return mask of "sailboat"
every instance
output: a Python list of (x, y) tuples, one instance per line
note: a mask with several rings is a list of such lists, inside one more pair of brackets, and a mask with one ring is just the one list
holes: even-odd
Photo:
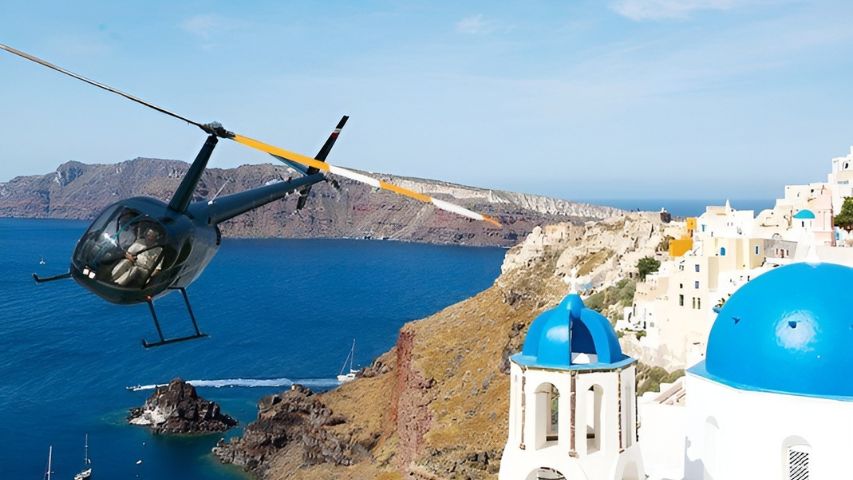
[(45, 265), (46, 263), (43, 256), (40, 259), (39, 264), (41, 265)]
[[(341, 383), (345, 383), (354, 380), (358, 371), (353, 369), (354, 354), (355, 342), (354, 338), (351, 350), (345, 360), (340, 372), (337, 376), (337, 380)], [(345, 374), (344, 371), (347, 370), (347, 365), (349, 366), (348, 373)]]
[(47, 466), (46, 471), (44, 477), (45, 480), (51, 480), (52, 470), (52, 446), (53, 445), (49, 446), (49, 453)]
[(74, 476), (74, 480), (86, 480), (92, 478), (92, 473), (91, 460), (88, 456), (88, 437), (87, 433), (85, 437), (84, 448), (84, 455), (83, 470), (78, 473)]

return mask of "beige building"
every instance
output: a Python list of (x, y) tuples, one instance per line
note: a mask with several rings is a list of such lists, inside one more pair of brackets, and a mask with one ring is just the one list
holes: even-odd
[(722, 206), (708, 206), (703, 214), (697, 218), (692, 240), (693, 248), (682, 256), (663, 263), (659, 272), (648, 276), (645, 281), (638, 284), (632, 308), (626, 310), (621, 326), (646, 331), (640, 343), (643, 361), (670, 369), (681, 368), (702, 359), (708, 335), (715, 315), (714, 308), (723, 304), (737, 288), (759, 275), (777, 266), (786, 264), (796, 258), (806, 260), (810, 254), (822, 260), (853, 266), (853, 248), (839, 248), (850, 245), (845, 232), (833, 227), (833, 215), (840, 210), (845, 197), (853, 196), (853, 146), (851, 154), (832, 159), (832, 169), (826, 182), (785, 186), (783, 198), (777, 199), (774, 208), (762, 211), (756, 218), (753, 211), (739, 211), (732, 208), (728, 201)]
[(655, 364), (680, 367), (690, 362), (701, 359), (707, 335), (714, 318), (713, 306), (720, 304), (741, 285), (751, 279), (751, 272), (763, 265), (766, 257), (766, 244), (765, 240), (740, 237), (714, 237), (703, 239), (694, 250), (684, 256), (664, 264), (660, 272), (648, 276), (645, 281), (638, 284), (633, 305), (629, 314), (633, 324), (645, 330), (646, 334), (641, 343), (656, 359)]

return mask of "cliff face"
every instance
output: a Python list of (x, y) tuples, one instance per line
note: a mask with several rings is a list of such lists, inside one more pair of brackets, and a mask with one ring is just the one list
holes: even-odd
[(297, 444), (273, 450), (265, 460), (267, 468), (253, 470), (265, 479), (320, 478), (368, 478), (477, 479), (496, 478), (507, 433), (508, 395), (508, 356), (520, 350), (528, 325), (537, 314), (557, 303), (568, 290), (563, 280), (574, 268), (587, 277), (594, 289), (602, 289), (632, 272), (638, 258), (653, 254), (670, 227), (661, 223), (658, 214), (629, 214), (582, 226), (564, 223), (536, 229), (525, 241), (507, 252), (502, 273), (492, 287), (470, 299), (451, 306), (433, 316), (403, 326), (395, 346), (365, 372), (366, 376), (317, 397), (341, 422), (324, 430), (349, 445), (362, 447), (362, 454), (345, 467), (328, 463), (307, 465)]
[[(339, 193), (324, 183), (315, 186), (305, 209), (295, 213), (296, 196), (292, 196), (235, 218), (222, 226), (224, 235), (243, 237), (329, 238), (383, 238), (407, 241), (492, 246), (512, 246), (538, 225), (559, 222), (578, 222), (606, 217), (618, 213), (615, 209), (532, 195), (482, 189), (435, 181), (375, 174), (381, 178), (417, 191), (459, 203), (464, 206), (499, 218), (505, 226), (501, 229), (493, 228), (384, 191), (374, 192), (367, 186), (339, 178), (343, 190)], [(0, 185), (0, 217), (91, 219), (106, 206), (123, 198), (140, 195), (153, 196), (167, 202), (190, 165), (179, 161), (138, 158), (112, 165), (88, 165), (77, 162), (67, 162), (51, 174), (16, 178)], [(197, 200), (238, 192), (290, 177), (294, 173), (283, 166), (260, 164), (228, 169), (211, 168), (206, 171), (195, 193)]]

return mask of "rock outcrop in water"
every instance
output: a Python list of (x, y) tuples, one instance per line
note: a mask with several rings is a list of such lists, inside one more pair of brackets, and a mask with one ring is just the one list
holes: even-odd
[(344, 466), (350, 465), (359, 450), (366, 451), (371, 445), (352, 444), (345, 438), (340, 438), (326, 427), (343, 424), (346, 420), (336, 415), (315, 395), (308, 389), (299, 385), (293, 385), (290, 391), (266, 397), (259, 402), (259, 411), (257, 420), (249, 425), (240, 438), (234, 438), (229, 442), (221, 440), (212, 451), (222, 462), (236, 465), (259, 474), (265, 473), (269, 466), (269, 459), (283, 448), (297, 451), (303, 465), (326, 464)]
[(227, 430), (237, 424), (236, 420), (222, 412), (218, 404), (199, 397), (194, 387), (180, 379), (174, 379), (168, 385), (158, 386), (142, 407), (131, 409), (128, 418), (129, 423), (149, 427), (155, 434), (192, 434), (222, 432)]
[[(451, 306), (428, 318), (403, 325), (395, 347), (377, 359), (361, 378), (313, 398), (331, 412), (336, 421), (322, 425), (323, 436), (330, 435), (342, 443), (342, 452), (350, 464), (338, 461), (337, 457), (317, 456), (307, 462), (301, 442), (275, 442), (291, 417), (259, 414), (259, 420), (247, 428), (247, 437), (232, 444), (223, 460), (251, 456), (257, 463), (238, 463), (265, 480), (313, 478), (360, 479), (496, 479), (506, 435), (509, 386), (507, 356), (519, 351), (529, 324), (539, 312), (556, 304), (568, 290), (562, 279), (576, 267), (599, 291), (636, 272), (636, 259), (655, 254), (664, 238), (679, 227), (663, 224), (656, 214), (627, 214), (587, 225), (563, 223), (535, 230), (525, 241), (507, 252), (501, 275), (492, 287), (470, 299)], [(263, 457), (253, 456), (258, 445), (264, 445)]]
[[(324, 182), (315, 186), (305, 209), (295, 214), (296, 197), (292, 196), (240, 216), (224, 224), (222, 229), (225, 236), (301, 238), (359, 238), (388, 239), (429, 243), (508, 247), (514, 245), (538, 225), (560, 222), (579, 222), (603, 218), (619, 212), (615, 209), (532, 195), (469, 187), (438, 181), (374, 174), (378, 177), (438, 198), (452, 201), (499, 218), (505, 228), (499, 229), (436, 209), (430, 205), (406, 199), (384, 191), (373, 192), (370, 187), (344, 179), (339, 179), (343, 191), (337, 192)], [(0, 182), (0, 217), (91, 219), (107, 205), (120, 199), (139, 195), (150, 196), (168, 201), (190, 165), (180, 161), (139, 158), (111, 165), (89, 165), (78, 162), (61, 164), (52, 174), (14, 178), (8, 182)], [(196, 200), (234, 193), (291, 177), (294, 173), (281, 165), (261, 164), (228, 169), (208, 168), (204, 174), (195, 193)]]

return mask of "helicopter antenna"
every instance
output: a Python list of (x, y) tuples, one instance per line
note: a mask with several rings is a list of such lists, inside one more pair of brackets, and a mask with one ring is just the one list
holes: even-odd
[[(487, 215), (472, 211), (459, 205), (432, 197), (422, 193), (371, 177), (356, 171), (334, 165), (248, 137), (230, 132), (217, 122), (205, 123), (197, 122), (109, 86), (70, 71), (27, 53), (0, 43), (0, 49), (107, 91), (118, 95), (199, 128), (212, 136), (231, 140), (253, 149), (261, 151), (282, 159), (301, 164), (320, 172), (341, 176), (377, 189), (385, 190), (423, 202), (431, 204), (437, 208), (475, 220), (487, 222), (499, 227), (503, 226), (497, 220)], [(195, 186), (187, 184), (185, 190), (183, 181), (169, 207), (181, 212), (185, 208)]]
[(208, 204), (212, 204), (221, 193), (228, 184), (234, 180), (229, 178), (222, 184), (215, 194), (208, 202)]

